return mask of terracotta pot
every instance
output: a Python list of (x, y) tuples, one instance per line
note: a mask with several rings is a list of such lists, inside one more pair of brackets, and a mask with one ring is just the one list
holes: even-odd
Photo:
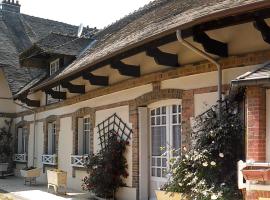
[(155, 192), (157, 197), (157, 200), (185, 200), (180, 193), (175, 193), (163, 191), (156, 190)]
[(242, 172), (245, 179), (245, 180), (260, 181), (270, 181), (270, 169), (268, 168), (262, 168), (260, 169), (243, 169)]

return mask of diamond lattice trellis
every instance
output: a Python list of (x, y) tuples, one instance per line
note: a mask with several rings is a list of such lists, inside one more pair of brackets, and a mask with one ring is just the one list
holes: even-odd
[(111, 137), (115, 136), (119, 137), (117, 138), (124, 141), (128, 141), (131, 137), (132, 131), (132, 129), (128, 127), (126, 123), (119, 117), (118, 117), (116, 113), (106, 119), (104, 121), (97, 125), (99, 137), (101, 148), (103, 150), (107, 147), (108, 141)]

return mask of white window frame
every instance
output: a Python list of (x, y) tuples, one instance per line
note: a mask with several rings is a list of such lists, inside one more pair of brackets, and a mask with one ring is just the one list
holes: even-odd
[[(170, 150), (173, 145), (173, 126), (176, 125), (180, 125), (181, 127), (180, 131), (182, 132), (182, 120), (181, 118), (179, 122), (178, 116), (177, 119), (178, 123), (173, 123), (173, 115), (176, 115), (175, 113), (172, 112), (173, 106), (174, 105), (180, 106), (181, 107), (180, 112), (176, 114), (180, 114), (180, 115), (182, 119), (182, 103), (181, 100), (176, 100), (170, 99), (172, 100), (166, 100), (154, 103), (148, 106), (150, 110), (150, 115), (149, 113), (150, 119), (150, 126), (149, 124), (150, 130), (150, 139), (151, 143), (150, 148), (150, 176), (152, 180), (156, 180), (159, 181), (167, 178), (166, 176), (162, 176), (162, 169), (165, 167), (162, 167), (162, 160), (163, 156), (161, 159), (161, 176), (153, 176), (152, 173), (152, 168), (160, 168), (158, 167), (153, 167), (152, 162), (152, 157), (156, 157), (152, 155), (152, 127), (155, 127), (160, 125), (153, 125), (152, 126), (151, 119), (152, 118), (151, 111), (158, 108), (160, 108), (162, 111), (162, 107), (166, 107), (166, 114), (162, 116), (165, 116), (166, 116), (166, 121), (167, 119), (165, 126), (166, 126), (166, 151)], [(166, 166), (166, 170), (169, 170), (169, 166), (168, 161), (175, 156), (171, 153), (170, 154), (165, 156), (167, 160)], [(181, 138), (180, 140), (181, 142), (179, 145), (179, 149), (181, 149), (182, 143), (182, 134), (180, 136)], [(156, 163), (158, 161), (154, 158)], [(163, 124), (159, 126), (164, 126)], [(167, 143), (169, 140), (169, 144)], [(162, 119), (162, 117), (161, 116), (161, 121)]]
[[(52, 155), (57, 154), (56, 147), (57, 146), (56, 141), (56, 121), (52, 121), (54, 122), (49, 122), (47, 126), (48, 126), (47, 132), (48, 132), (47, 136), (48, 138), (47, 149), (48, 155)], [(50, 127), (51, 125), (51, 129)]]
[(57, 59), (51, 62), (50, 63), (50, 76), (54, 74), (58, 71), (60, 66), (60, 62), (59, 59)]
[[(86, 115), (86, 116), (79, 118), (78, 119), (78, 155), (87, 155), (90, 153), (91, 149), (90, 139), (91, 131), (91, 120), (90, 115)], [(88, 133), (88, 137), (87, 139), (87, 135)], [(88, 146), (87, 144), (88, 142)], [(80, 124), (81, 123), (83, 124)]]
[(17, 148), (18, 148), (17, 153), (20, 154), (27, 154), (28, 152), (28, 135), (29, 135), (27, 126), (21, 126), (23, 127), (18, 127), (17, 132), (17, 143), (18, 141)]

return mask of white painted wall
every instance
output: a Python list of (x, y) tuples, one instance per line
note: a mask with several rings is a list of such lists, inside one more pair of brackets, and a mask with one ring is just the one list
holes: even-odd
[(215, 105), (217, 102), (218, 95), (217, 92), (210, 92), (212, 93), (208, 93), (196, 94), (194, 96), (194, 112), (195, 116), (197, 116), (208, 110), (211, 106)]

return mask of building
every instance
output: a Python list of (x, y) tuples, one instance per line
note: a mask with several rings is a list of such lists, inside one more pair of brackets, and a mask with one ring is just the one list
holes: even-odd
[[(132, 130), (127, 155), (129, 176), (125, 181), (127, 185), (118, 192), (119, 199), (154, 199), (154, 190), (159, 188), (166, 180), (163, 172), (167, 167), (166, 160), (171, 157), (161, 157), (160, 145), (167, 144), (176, 148), (190, 145), (189, 131), (192, 119), (206, 110), (233, 87), (246, 86), (246, 158), (261, 162), (269, 162), (268, 121), (269, 94), (268, 87), (270, 49), (269, 16), (270, 2), (261, 0), (207, 0), (203, 1), (163, 0), (156, 0), (102, 30), (85, 29), (81, 37), (76, 36), (78, 28), (66, 24), (24, 15), (19, 12), (20, 5), (6, 0), (2, 4), (0, 23), (1, 29), (0, 34), (3, 39), (0, 46), (1, 83), (1, 119), (14, 118), (16, 172), (27, 164), (43, 168), (43, 173), (39, 180), (46, 182), (46, 169), (59, 168), (68, 172), (68, 187), (80, 189), (81, 180), (87, 173), (82, 166), (84, 154), (96, 152), (101, 148), (99, 138), (100, 134), (105, 133), (117, 126), (126, 135)], [(246, 192), (246, 199), (251, 200), (269, 196), (268, 187), (255, 187), (251, 191), (243, 187)], [(222, 67), (222, 77), (219, 76), (218, 65)], [(27, 105), (31, 110), (14, 103)]]

